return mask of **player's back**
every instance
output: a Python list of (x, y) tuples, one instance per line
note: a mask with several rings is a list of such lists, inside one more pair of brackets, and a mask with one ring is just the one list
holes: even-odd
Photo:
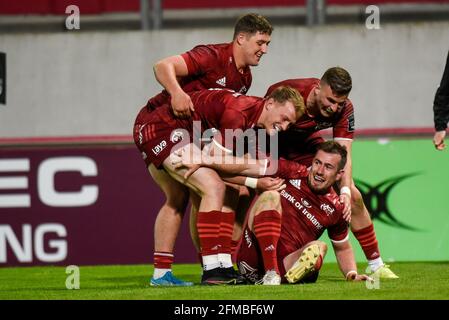
[(245, 130), (254, 126), (263, 108), (264, 99), (259, 97), (247, 96), (225, 89), (210, 89), (193, 92), (189, 94), (195, 107), (195, 111), (193, 114), (193, 120), (200, 120), (205, 129), (214, 128), (221, 130), (226, 129), (240, 129)]

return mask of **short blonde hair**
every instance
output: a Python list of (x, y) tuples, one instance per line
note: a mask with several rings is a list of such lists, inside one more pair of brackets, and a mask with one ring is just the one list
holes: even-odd
[(295, 89), (289, 86), (280, 86), (273, 91), (268, 97), (273, 99), (273, 100), (282, 104), (286, 102), (286, 101), (290, 101), (295, 107), (296, 119), (297, 120), (304, 115), (305, 111), (305, 105), (304, 100), (300, 93)]

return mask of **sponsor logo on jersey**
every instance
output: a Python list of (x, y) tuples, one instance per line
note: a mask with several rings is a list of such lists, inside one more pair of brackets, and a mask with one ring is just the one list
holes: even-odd
[(180, 141), (184, 138), (183, 136), (183, 132), (180, 130), (175, 130), (171, 133), (170, 140), (172, 143), (176, 143)]
[(145, 128), (146, 124), (142, 125), (139, 128), (139, 144), (141, 144), (142, 146), (143, 142), (143, 135), (142, 130)]
[(329, 216), (332, 215), (334, 212), (336, 210), (327, 204), (321, 204), (320, 209), (324, 211), (328, 217)]
[(350, 116), (349, 114), (348, 121), (348, 132), (354, 132), (355, 130), (355, 124), (354, 115), (353, 112)]
[(225, 76), (221, 78), (216, 81), (216, 83), (224, 87), (226, 87), (226, 76)]
[(247, 244), (247, 246), (249, 249), (252, 245), (252, 241), (247, 229), (246, 228), (244, 236)]
[(281, 191), (281, 196), (283, 197), (293, 205), (296, 209), (301, 218), (302, 217), (303, 217), (308, 220), (315, 226), (317, 230), (320, 230), (324, 228), (324, 227), (316, 218), (312, 213), (307, 210), (309, 209), (305, 207), (301, 202), (296, 200), (294, 196), (290, 195), (289, 193), (284, 190)]
[(147, 159), (147, 155), (143, 150), (142, 154), (143, 160), (146, 160)]
[(289, 180), (290, 184), (299, 190), (300, 190), (301, 182), (301, 180), (299, 179), (293, 179)]
[(331, 122), (320, 122), (315, 126), (315, 130), (317, 131), (328, 128), (333, 127), (333, 123)]
[(246, 93), (247, 91), (247, 90), (246, 86), (244, 86), (238, 91), (241, 93)]
[(156, 156), (160, 154), (160, 152), (162, 152), (165, 148), (167, 146), (167, 142), (164, 140), (159, 143), (159, 144), (152, 148), (152, 151)]
[(301, 197), (301, 202), (306, 208), (310, 208), (312, 207), (308, 201), (302, 198)]

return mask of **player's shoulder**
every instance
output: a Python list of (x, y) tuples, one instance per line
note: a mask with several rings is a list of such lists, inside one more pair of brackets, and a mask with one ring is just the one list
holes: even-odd
[(324, 201), (323, 205), (327, 205), (331, 207), (329, 208), (335, 209), (337, 212), (342, 213), (344, 206), (340, 201), (339, 195), (337, 194), (333, 188), (331, 188), (331, 190), (326, 194), (322, 196), (322, 200), (324, 200)]
[(196, 46), (191, 50), (200, 53), (212, 55), (219, 57), (226, 55), (229, 51), (230, 45), (229, 43), (222, 43), (218, 44), (201, 44)]
[(271, 94), (271, 92), (278, 88), (282, 86), (289, 86), (298, 90), (301, 91), (307, 88), (319, 85), (320, 79), (316, 78), (293, 78), (291, 79), (287, 79), (283, 80), (271, 85), (268, 90), (267, 95)]

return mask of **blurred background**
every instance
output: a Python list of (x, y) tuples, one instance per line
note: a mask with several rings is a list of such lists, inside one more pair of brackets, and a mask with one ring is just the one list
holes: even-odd
[[(132, 129), (135, 117), (147, 100), (162, 89), (153, 76), (152, 65), (161, 58), (182, 53), (199, 44), (231, 42), (235, 20), (244, 13), (255, 12), (266, 16), (274, 26), (270, 48), (258, 67), (252, 68), (253, 80), (249, 95), (263, 95), (270, 84), (290, 78), (320, 77), (328, 67), (337, 66), (345, 67), (353, 77), (353, 88), (350, 97), (355, 107), (356, 139), (353, 146), (354, 175), (373, 216), (383, 258), (387, 261), (434, 260), (449, 260), (449, 207), (446, 195), (449, 183), (449, 151), (437, 152), (432, 145), (433, 125), (433, 99), (441, 78), (449, 48), (449, 0), (258, 0), (241, 1), (119, 0), (1, 0), (0, 5), (0, 205), (0, 266), (56, 264), (127, 264), (152, 262), (154, 218), (165, 199), (150, 177), (132, 140)], [(196, 255), (188, 235), (187, 223), (179, 236), (174, 262), (196, 262)], [(358, 244), (354, 243), (358, 261), (365, 261)]]

